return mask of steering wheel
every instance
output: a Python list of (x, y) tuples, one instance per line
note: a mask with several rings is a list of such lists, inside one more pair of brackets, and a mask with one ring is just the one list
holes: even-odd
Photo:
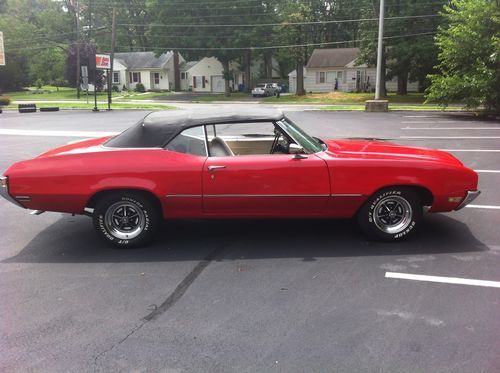
[[(280, 153), (284, 153), (284, 154), (288, 153), (288, 143), (283, 135), (280, 131), (275, 128), (274, 130), (275, 134), (275, 138), (274, 139), (270, 150), (270, 154)], [(284, 144), (280, 143), (280, 139), (282, 136), (284, 140), (283, 139)]]

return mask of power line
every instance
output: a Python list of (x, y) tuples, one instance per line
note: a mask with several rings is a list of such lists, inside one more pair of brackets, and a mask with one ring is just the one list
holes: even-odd
[[(163, 50), (184, 50), (189, 51), (208, 50), (212, 51), (239, 50), (261, 50), (278, 49), (293, 48), (315, 46), (321, 46), (342, 44), (353, 43), (357, 43), (361, 42), (366, 41), (376, 40), (376, 38), (365, 38), (363, 39), (358, 39), (342, 41), (330, 42), (307, 43), (303, 44), (285, 45), (266, 46), (252, 47), (254, 46), (246, 47), (227, 47), (221, 48), (187, 47), (150, 47), (152, 46), (136, 47), (145, 50), (143, 49)], [(410, 34), (384, 37), (384, 39), (392, 39), (425, 35), (431, 35), (436, 33), (438, 31), (432, 31), (428, 32), (416, 33)], [(129, 48), (131, 46), (123, 46), (123, 45), (119, 47), (125, 48)]]
[[(125, 26), (138, 26), (163, 27), (204, 27), (208, 28), (225, 27), (258, 27), (281, 26), (306, 25), (317, 24), (324, 24), (343, 23), (354, 22), (375, 21), (379, 18), (364, 18), (360, 19), (339, 20), (325, 21), (296, 22), (275, 23), (257, 24), (144, 24), (122, 23), (118, 25)], [(390, 17), (386, 17), (385, 20), (406, 19), (423, 18), (436, 17), (440, 17), (440, 14), (433, 14), (429, 15), (400, 16)]]

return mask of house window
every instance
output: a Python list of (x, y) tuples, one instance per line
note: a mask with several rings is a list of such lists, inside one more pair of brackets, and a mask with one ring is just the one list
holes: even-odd
[(119, 74), (119, 72), (113, 72), (113, 83), (120, 83)]
[(129, 72), (130, 82), (135, 83), (141, 83), (141, 76), (140, 72)]
[(180, 78), (181, 80), (185, 80), (186, 78), (186, 73), (185, 72), (181, 72), (180, 74)]
[(337, 74), (337, 78), (339, 81), (343, 79), (343, 73), (342, 71), (338, 71)]
[(329, 83), (335, 83), (336, 76), (336, 72), (327, 72), (326, 75), (326, 82)]
[(317, 75), (317, 83), (323, 83), (327, 82), (325, 80), (325, 72), (318, 72)]
[(160, 77), (159, 73), (154, 73), (154, 84), (159, 84), (160, 82)]
[(196, 88), (205, 88), (205, 81), (204, 76), (194, 76), (193, 79), (193, 87)]

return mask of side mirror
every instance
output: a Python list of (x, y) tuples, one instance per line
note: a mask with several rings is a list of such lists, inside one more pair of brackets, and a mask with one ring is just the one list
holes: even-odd
[(294, 143), (290, 143), (289, 146), (288, 150), (289, 154), (295, 154), (304, 153), (304, 148), (299, 145)]

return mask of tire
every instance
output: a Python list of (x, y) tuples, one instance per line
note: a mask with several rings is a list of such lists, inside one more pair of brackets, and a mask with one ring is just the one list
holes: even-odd
[(120, 248), (129, 248), (142, 246), (151, 241), (159, 227), (161, 222), (161, 217), (160, 212), (156, 205), (148, 198), (141, 193), (127, 192), (118, 192), (105, 196), (100, 200), (95, 208), (93, 216), (93, 224), (98, 234), (104, 241), (113, 246)]
[(420, 225), (422, 218), (422, 214), (423, 206), (416, 192), (407, 188), (400, 188), (396, 187), (382, 190), (374, 194), (363, 206), (358, 213), (357, 217), (359, 225), (362, 231), (368, 238), (380, 241), (393, 242), (399, 242), (412, 236)]

